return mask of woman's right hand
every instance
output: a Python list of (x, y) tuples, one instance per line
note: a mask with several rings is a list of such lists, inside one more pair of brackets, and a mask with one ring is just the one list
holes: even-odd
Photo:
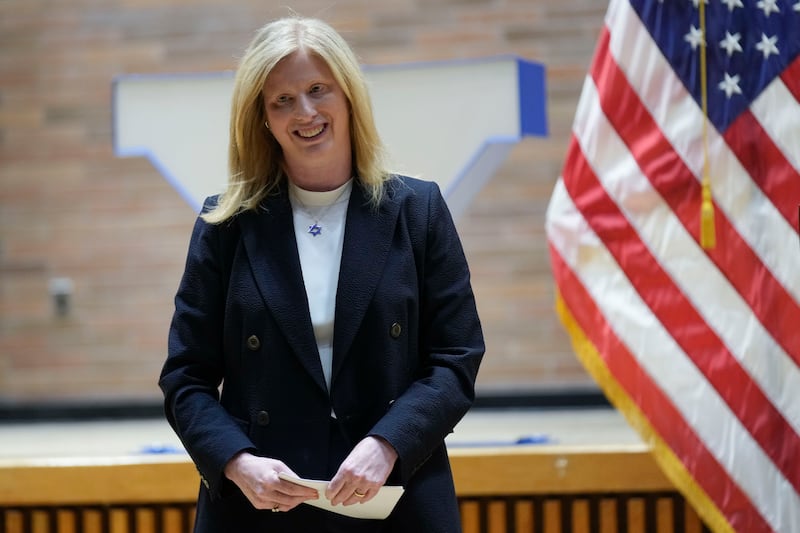
[(281, 461), (253, 455), (245, 451), (234, 456), (226, 465), (224, 471), (225, 476), (237, 485), (242, 492), (256, 509), (261, 509), (277, 511), (289, 511), (305, 501), (320, 498), (316, 490), (280, 479), (279, 474), (284, 473), (295, 477), (299, 477)]

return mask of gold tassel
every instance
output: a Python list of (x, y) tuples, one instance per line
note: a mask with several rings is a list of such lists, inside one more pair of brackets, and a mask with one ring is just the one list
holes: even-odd
[(708, 178), (704, 178), (702, 192), (701, 219), (701, 230), (700, 241), (702, 249), (713, 249), (716, 245), (716, 237), (714, 215), (714, 208), (711, 195), (710, 185), (708, 182)]

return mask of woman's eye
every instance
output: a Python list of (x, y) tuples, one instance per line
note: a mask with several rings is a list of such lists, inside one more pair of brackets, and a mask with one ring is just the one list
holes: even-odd
[(324, 88), (324, 86), (320, 84), (316, 84), (311, 87), (310, 91), (312, 94), (322, 92)]
[(282, 96), (278, 96), (275, 100), (276, 103), (280, 105), (288, 103), (290, 101), (290, 97), (286, 95), (280, 95)]

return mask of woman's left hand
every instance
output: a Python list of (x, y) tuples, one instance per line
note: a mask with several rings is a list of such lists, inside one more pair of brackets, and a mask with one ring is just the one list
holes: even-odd
[(366, 502), (373, 498), (385, 483), (392, 470), (397, 459), (397, 453), (389, 443), (378, 437), (368, 436), (358, 443), (340, 466), (336, 474), (330, 482), (326, 491), (326, 496), (333, 505), (343, 504), (348, 505)]

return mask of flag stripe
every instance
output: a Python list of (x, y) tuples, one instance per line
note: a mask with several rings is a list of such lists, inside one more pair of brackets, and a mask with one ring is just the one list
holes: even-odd
[(796, 101), (800, 102), (800, 56), (798, 56), (786, 69), (780, 76), (783, 82)]
[[(617, 323), (606, 321), (604, 311), (597, 306), (602, 304), (589, 292), (581, 278), (568, 263), (580, 262), (576, 236), (558, 237), (558, 229), (549, 228), (551, 253), (554, 275), (563, 299), (587, 336), (594, 345), (602, 348), (601, 354), (605, 364), (630, 397), (634, 399), (649, 422), (660, 435), (702, 488), (726, 516), (735, 530), (757, 532), (771, 530), (750, 499), (698, 437), (693, 427), (687, 423), (682, 413), (677, 410), (671, 398), (641, 365), (626, 343), (617, 336)], [(613, 276), (605, 275), (590, 277), (596, 284)], [(622, 331), (636, 331), (635, 327)], [(584, 235), (580, 239), (586, 245)], [(684, 378), (691, 373), (686, 371)], [(586, 266), (583, 262), (578, 268)]]
[[(635, 155), (645, 174), (682, 221), (687, 230), (699, 242), (701, 186), (681, 159), (677, 156), (648, 111), (628, 84), (627, 79), (607, 50), (611, 38), (607, 29), (602, 32), (598, 46), (598, 60), (592, 65), (591, 74), (597, 86), (602, 87), (601, 98), (602, 106), (611, 123)], [(718, 240), (724, 244), (708, 252), (709, 256), (753, 309), (760, 322), (775, 338), (790, 357), (800, 366), (800, 335), (796, 334), (800, 318), (800, 306), (788, 293), (731, 225), (721, 209), (715, 209), (715, 222)], [(775, 316), (775, 309), (780, 310), (780, 317)]]
[[(747, 350), (730, 350), (771, 401), (782, 411), (796, 433), (800, 433), (800, 405), (787, 391), (800, 390), (800, 370), (757, 320), (752, 310), (710, 260), (642, 173), (636, 161), (605, 116), (598, 101), (598, 90), (591, 78), (587, 78), (576, 114), (573, 129), (585, 159), (591, 162), (592, 168), (604, 188), (620, 208), (661, 265), (727, 347), (749, 346)], [(697, 283), (697, 277), (703, 275), (703, 283)], [(738, 317), (737, 323), (731, 320), (732, 316)]]
[(792, 227), (797, 227), (797, 205), (791, 205), (786, 199), (793, 198), (800, 202), (800, 176), (762, 127), (750, 111), (744, 111), (724, 134), (724, 138), (754, 181), (777, 208)]
[[(785, 75), (773, 81), (753, 103), (750, 108), (753, 114), (769, 137), (783, 153), (795, 173), (800, 173), (800, 118), (800, 102), (796, 93), (794, 95), (787, 83), (788, 79)], [(793, 70), (796, 76), (800, 76), (800, 56), (786, 71)], [(790, 81), (798, 85), (795, 89), (800, 91), (800, 83), (794, 79)], [(797, 229), (796, 224), (790, 224), (796, 233)]]
[[(624, 270), (640, 296), (721, 396), (798, 492), (800, 492), (800, 439), (782, 415), (752, 380), (713, 331), (705, 323), (691, 304), (674, 285), (603, 188), (589, 165), (569, 158), (565, 164), (564, 182), (573, 201), (593, 230)], [(581, 151), (575, 151), (575, 155), (583, 159)], [(740, 393), (746, 389), (750, 393), (747, 397)], [(775, 439), (774, 435), (783, 435), (783, 440)]]

